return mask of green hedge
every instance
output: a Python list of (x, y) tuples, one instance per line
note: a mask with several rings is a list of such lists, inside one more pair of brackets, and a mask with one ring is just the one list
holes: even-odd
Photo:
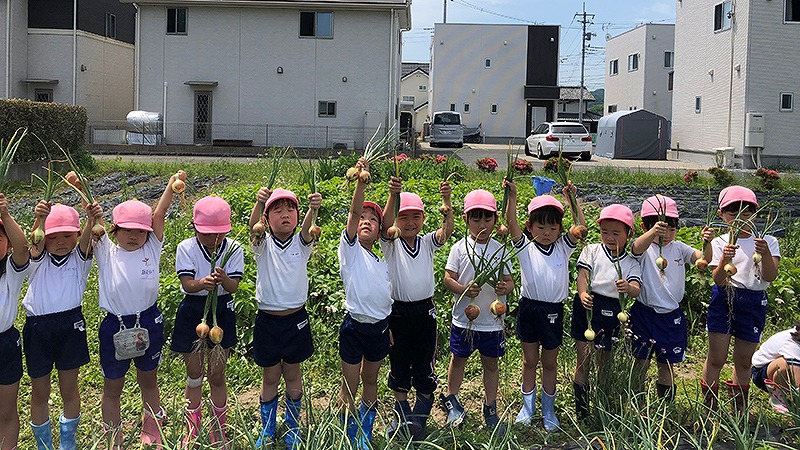
[(47, 158), (47, 153), (39, 139), (46, 144), (51, 156), (55, 159), (59, 159), (60, 153), (53, 140), (70, 153), (77, 160), (83, 160), (87, 115), (85, 107), (56, 103), (35, 102), (21, 99), (0, 99), (0, 139), (6, 142), (19, 127), (28, 127), (29, 135), (18, 150), (15, 158), (15, 162), (33, 161)]

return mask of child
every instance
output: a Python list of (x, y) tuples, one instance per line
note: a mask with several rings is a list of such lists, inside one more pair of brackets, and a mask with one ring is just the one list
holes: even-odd
[[(636, 359), (636, 372), (643, 381), (650, 363), (651, 356), (655, 354), (658, 367), (658, 377), (656, 385), (658, 397), (673, 401), (675, 393), (673, 365), (683, 361), (688, 341), (686, 318), (680, 306), (685, 290), (686, 264), (693, 264), (699, 259), (704, 257), (703, 253), (676, 239), (679, 215), (676, 202), (669, 197), (658, 195), (647, 198), (643, 203), (641, 209), (642, 226), (645, 233), (633, 241), (631, 247), (634, 258), (640, 261), (642, 276), (642, 286), (640, 295), (631, 307), (631, 328), (634, 336), (633, 353)], [(703, 231), (703, 237), (708, 243), (714, 238), (712, 229), (705, 227)], [(711, 260), (711, 246), (705, 245), (706, 260)], [(666, 216), (664, 221), (658, 220), (661, 213)], [(667, 264), (660, 268), (657, 264)]]
[[(183, 441), (183, 447), (191, 447), (196, 441), (201, 427), (202, 407), (201, 402), (204, 365), (208, 366), (207, 377), (210, 389), (210, 412), (213, 417), (210, 441), (225, 446), (227, 441), (225, 430), (227, 411), (227, 395), (225, 368), (230, 349), (237, 341), (233, 295), (237, 290), (245, 268), (241, 245), (226, 237), (231, 228), (231, 209), (227, 202), (219, 196), (205, 196), (196, 202), (193, 209), (193, 222), (195, 237), (184, 240), (177, 246), (175, 266), (181, 285), (181, 290), (185, 297), (178, 307), (172, 337), (171, 350), (183, 354), (187, 374), (185, 391), (188, 432)], [(204, 318), (203, 314), (208, 293), (216, 288), (218, 294), (216, 313), (217, 322), (223, 331), (223, 338), (219, 345), (223, 350), (218, 357), (222, 359), (207, 358), (206, 346), (213, 345), (207, 337), (199, 339), (196, 328), (203, 318), (210, 327), (214, 325), (211, 312)], [(222, 260), (229, 254), (229, 259), (223, 264)]]
[(18, 301), (20, 290), (29, 270), (29, 253), (25, 234), (9, 213), (9, 204), (4, 194), (0, 193), (0, 257), (0, 320), (0, 449), (5, 450), (16, 449), (20, 426), (17, 405), (19, 382), (22, 376), (22, 349), (20, 336), (14, 324), (17, 314)]
[[(557, 358), (563, 335), (563, 300), (568, 297), (569, 277), (569, 259), (577, 245), (577, 238), (570, 233), (564, 233), (562, 224), (564, 209), (561, 203), (549, 194), (533, 197), (528, 206), (528, 219), (525, 224), (526, 237), (517, 221), (517, 189), (515, 183), (505, 180), (505, 184), (510, 190), (506, 214), (510, 235), (518, 252), (521, 275), (521, 297), (518, 310), (517, 331), (523, 352), (522, 389), (523, 406), (516, 419), (516, 423), (530, 424), (536, 409), (536, 373), (541, 351), (542, 377), (542, 410), (544, 426), (548, 432), (560, 427), (554, 408), (556, 390)], [(562, 192), (569, 203), (569, 192), (576, 193), (576, 187), (570, 183)], [(576, 223), (585, 226), (585, 220), (579, 208)], [(532, 244), (527, 236), (532, 236)]]
[(275, 440), (279, 382), (282, 376), (286, 384), (285, 421), (289, 429), (284, 438), (287, 449), (295, 449), (302, 442), (299, 428), (302, 388), (301, 363), (311, 357), (314, 350), (308, 314), (305, 308), (308, 292), (307, 264), (312, 250), (313, 237), (310, 233), (313, 215), (319, 210), (322, 198), (319, 193), (309, 194), (309, 210), (304, 219), (299, 233), (295, 232), (299, 221), (299, 201), (293, 192), (279, 188), (271, 191), (266, 188), (260, 188), (249, 221), (251, 231), (264, 217), (270, 232), (267, 238), (255, 236), (253, 249), (257, 265), (256, 294), (259, 310), (255, 323), (253, 342), (253, 353), (255, 362), (264, 369), (260, 397), (260, 412), (262, 428), (256, 443), (257, 448), (267, 447)]
[[(578, 259), (577, 293), (574, 299), (570, 333), (576, 342), (576, 368), (573, 381), (576, 414), (582, 419), (587, 418), (589, 413), (589, 390), (588, 381), (589, 359), (594, 345), (601, 350), (597, 355), (599, 371), (610, 358), (613, 339), (618, 335), (620, 324), (617, 314), (622, 312), (618, 294), (623, 293), (629, 298), (637, 297), (640, 291), (641, 269), (638, 261), (628, 255), (626, 248), (628, 240), (633, 234), (634, 227), (633, 214), (628, 207), (618, 204), (612, 204), (602, 209), (597, 222), (600, 227), (601, 243), (588, 245), (584, 247)], [(591, 324), (596, 336), (592, 343), (585, 335), (588, 325), (586, 310), (593, 311)], [(622, 276), (620, 279), (616, 267), (617, 263), (622, 268)], [(591, 291), (589, 291), (589, 279), (591, 283)]]
[[(463, 421), (465, 411), (457, 396), (464, 378), (465, 366), (470, 355), (476, 350), (480, 351), (485, 395), (483, 409), (484, 418), (488, 429), (493, 433), (499, 424), (496, 402), (499, 379), (498, 359), (505, 354), (504, 314), (496, 316), (490, 312), (492, 303), (496, 300), (505, 305), (505, 296), (514, 291), (514, 284), (510, 274), (510, 265), (504, 265), (502, 279), (496, 281), (494, 288), (487, 284), (480, 286), (473, 283), (476, 271), (470, 260), (473, 255), (489, 257), (502, 245), (490, 237), (497, 222), (497, 209), (495, 197), (488, 191), (479, 189), (472, 191), (465, 196), (463, 218), (470, 234), (456, 242), (451, 249), (445, 269), (444, 287), (455, 295), (450, 340), (451, 359), (448, 369), (447, 396), (442, 400), (448, 413), (447, 426), (456, 427)], [(466, 316), (465, 308), (472, 303), (480, 307), (480, 314), (472, 321)], [(494, 256), (493, 264), (501, 263), (502, 250)]]
[[(442, 247), (452, 233), (454, 225), (451, 201), (451, 187), (446, 181), (440, 183), (439, 189), (446, 211), (441, 228), (419, 237), (425, 221), (424, 205), (417, 193), (401, 192), (397, 225), (400, 233), (399, 238), (389, 239), (386, 232), (395, 221), (394, 212), (396, 198), (394, 194), (400, 191), (400, 180), (393, 177), (390, 183), (390, 194), (383, 217), (381, 248), (389, 268), (393, 302), (389, 325), (393, 343), (389, 350), (390, 370), (388, 377), (388, 385), (395, 395), (394, 409), (397, 415), (387, 431), (391, 437), (404, 424), (416, 440), (424, 440), (426, 423), (433, 403), (433, 394), (437, 385), (434, 367), (437, 342), (436, 311), (433, 301), (434, 287), (434, 253)], [(416, 402), (412, 411), (408, 401), (408, 393), (413, 386), (417, 390)]]
[[(733, 379), (726, 382), (729, 394), (734, 400), (733, 405), (738, 412), (744, 412), (749, 385), (749, 375), (751, 360), (764, 329), (768, 301), (766, 291), (770, 283), (777, 278), (780, 255), (778, 240), (772, 236), (754, 237), (749, 227), (740, 227), (735, 220), (746, 221), (753, 216), (758, 206), (756, 195), (750, 189), (740, 186), (730, 186), (720, 191), (718, 213), (727, 224), (740, 229), (736, 244), (729, 244), (729, 232), (712, 240), (713, 258), (709, 263), (714, 281), (711, 300), (708, 309), (707, 328), (709, 335), (709, 352), (704, 365), (701, 388), (706, 405), (715, 409), (720, 372), (727, 359), (731, 336), (735, 337), (733, 352)], [(735, 266), (735, 273), (729, 275), (724, 268), (729, 265)], [(756, 253), (761, 259), (757, 265), (753, 259)]]
[(148, 205), (136, 200), (128, 200), (116, 206), (112, 212), (113, 224), (110, 233), (117, 239), (115, 244), (106, 234), (101, 237), (95, 247), (98, 271), (100, 309), (107, 313), (99, 326), (100, 362), (104, 379), (102, 402), (102, 418), (114, 448), (121, 448), (122, 440), (120, 429), (120, 400), (126, 375), (132, 358), (137, 370), (137, 379), (141, 392), (143, 404), (142, 431), (140, 437), (142, 444), (161, 444), (162, 439), (160, 430), (165, 414), (161, 407), (157, 370), (162, 355), (163, 337), (163, 318), (156, 304), (159, 288), (159, 267), (164, 231), (166, 213), (173, 197), (172, 184), (177, 176), (172, 175), (153, 212)]
[[(382, 210), (378, 204), (364, 200), (365, 183), (359, 178), (356, 183), (346, 226), (340, 238), (338, 253), (341, 274), (346, 294), (345, 307), (347, 312), (340, 328), (339, 339), (339, 351), (341, 359), (343, 379), (339, 401), (340, 407), (348, 409), (345, 413), (347, 434), (353, 446), (363, 450), (369, 448), (376, 414), (377, 398), (377, 378), (382, 360), (388, 355), (390, 344), (388, 328), (392, 305), (391, 289), (387, 263), (371, 251), (378, 238), (381, 228)], [(359, 378), (363, 384), (363, 389), (358, 422), (355, 418), (355, 396), (358, 390)], [(362, 170), (368, 170), (368, 163), (362, 157), (356, 165)], [(359, 424), (362, 431), (358, 437)]]
[(76, 433), (80, 417), (80, 395), (78, 387), (79, 368), (90, 361), (86, 333), (86, 324), (81, 308), (82, 300), (92, 265), (91, 242), (91, 229), (102, 210), (95, 204), (86, 206), (87, 220), (82, 232), (78, 212), (69, 206), (41, 201), (35, 207), (35, 215), (43, 219), (44, 239), (31, 246), (31, 269), (27, 291), (22, 302), (27, 315), (23, 331), (23, 342), (28, 373), (31, 378), (31, 427), (39, 450), (53, 449), (49, 411), (52, 369), (54, 365), (58, 373), (59, 384), (64, 410), (59, 419), (60, 433), (60, 450), (73, 450), (77, 448)]
[(753, 355), (752, 360), (751, 378), (753, 382), (759, 389), (770, 393), (770, 403), (777, 412), (784, 414), (789, 412), (784, 394), (794, 388), (800, 387), (800, 321), (796, 321), (793, 327), (775, 334), (765, 341)]

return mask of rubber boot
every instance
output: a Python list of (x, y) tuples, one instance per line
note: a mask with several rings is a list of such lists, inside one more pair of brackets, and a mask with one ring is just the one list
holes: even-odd
[(228, 450), (229, 448), (226, 433), (227, 404), (221, 407), (214, 404), (213, 400), (210, 401), (212, 417), (211, 430), (209, 437), (212, 449), (213, 448)]
[(718, 391), (719, 385), (708, 386), (705, 381), (701, 379), (700, 381), (701, 393), (703, 397), (703, 402), (706, 407), (715, 412), (718, 408)]
[(286, 406), (285, 417), (285, 422), (288, 428), (286, 435), (284, 436), (284, 440), (287, 450), (294, 450), (298, 448), (302, 441), (301, 436), (301, 432), (299, 427), (302, 403), (302, 396), (296, 399), (292, 399), (287, 395), (285, 399)]
[(161, 429), (164, 419), (164, 413), (161, 409), (156, 415), (152, 414), (149, 410), (145, 409), (142, 416), (142, 430), (140, 436), (141, 443), (144, 445), (155, 445), (157, 449), (162, 449), (162, 440)]
[(121, 450), (122, 446), (123, 438), (120, 426), (114, 427), (104, 423), (103, 426), (103, 430), (107, 440), (107, 448), (110, 450)]
[(410, 405), (407, 400), (401, 400), (403, 401), (396, 400), (394, 404), (394, 416), (387, 430), (387, 436), (391, 438), (393, 436), (400, 430), (405, 429), (407, 430), (407, 426), (412, 413)]
[(780, 414), (788, 414), (789, 412), (785, 395), (780, 386), (776, 385), (773, 381), (769, 379), (765, 379), (764, 382), (770, 395), (769, 402), (773, 409)]
[(447, 412), (447, 416), (446, 425), (452, 428), (458, 427), (464, 419), (465, 415), (465, 411), (455, 394), (451, 394), (447, 396), (442, 396), (441, 400)]
[(551, 395), (546, 392), (544, 388), (542, 390), (542, 410), (544, 426), (545, 430), (549, 432), (555, 431), (560, 427), (560, 423), (555, 413), (554, 406), (556, 395), (556, 391)]
[(368, 406), (362, 399), (359, 410), (359, 415), (362, 433), (358, 440), (358, 450), (369, 450), (369, 444), (372, 440), (374, 422), (376, 418), (377, 408), (376, 409), (377, 403)]
[(500, 422), (497, 412), (496, 404), (496, 400), (489, 405), (483, 404), (483, 414), (487, 428), (490, 433), (495, 433), (499, 436), (503, 436), (505, 433), (505, 425)]
[(536, 386), (529, 392), (525, 392), (521, 390), (523, 405), (515, 420), (515, 424), (530, 425), (536, 410)]
[(356, 449), (358, 444), (357, 442), (358, 438), (358, 433), (359, 425), (357, 419), (351, 414), (346, 414), (342, 416), (342, 421), (344, 425), (346, 420), (346, 432), (347, 436), (352, 448)]
[(659, 399), (664, 399), (668, 402), (673, 403), (676, 395), (676, 390), (674, 385), (668, 385), (657, 383), (656, 384), (657, 395)]
[(51, 423), (49, 417), (47, 421), (40, 425), (36, 425), (30, 421), (30, 425), (37, 444), (37, 450), (53, 450)]
[(733, 400), (732, 405), (732, 413), (740, 415), (748, 411), (747, 403), (749, 388), (749, 384), (736, 384), (731, 380), (727, 380), (726, 385), (730, 398)]
[(277, 412), (278, 398), (277, 394), (274, 398), (268, 401), (260, 400), (260, 414), (262, 429), (260, 434), (256, 442), (256, 447), (259, 448), (265, 447), (271, 445), (275, 440), (277, 424)]
[(194, 410), (186, 409), (185, 414), (188, 427), (188, 431), (182, 442), (184, 448), (192, 448), (197, 445), (197, 441), (201, 427), (202, 415), (202, 405), (198, 405)]
[(59, 419), (60, 431), (60, 441), (59, 450), (76, 450), (77, 448), (76, 432), (79, 424), (80, 416), (72, 419), (68, 419), (62, 414)]
[(412, 411), (411, 422), (410, 427), (413, 440), (418, 441), (424, 441), (427, 437), (427, 431), (426, 427), (428, 418), (430, 415), (434, 400), (433, 393), (425, 394), (417, 392), (415, 405)]
[(588, 419), (589, 415), (589, 389), (588, 385), (583, 385), (573, 382), (574, 395), (575, 401), (575, 410), (577, 415), (580, 420), (584, 420)]

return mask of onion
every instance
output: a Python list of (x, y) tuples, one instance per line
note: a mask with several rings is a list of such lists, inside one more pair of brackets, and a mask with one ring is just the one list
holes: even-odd
[(264, 235), (266, 231), (266, 228), (263, 222), (260, 221), (253, 225), (252, 230), (253, 235), (257, 237), (260, 237)]
[(102, 224), (98, 223), (92, 227), (91, 231), (93, 236), (98, 239), (103, 236), (106, 232), (105, 228)]
[(37, 228), (32, 232), (31, 237), (31, 242), (35, 245), (40, 243), (45, 237), (44, 230), (43, 232), (42, 228), (37, 226)]
[(172, 187), (172, 191), (175, 193), (179, 194), (184, 192), (186, 187), (186, 186), (185, 182), (179, 179), (177, 179), (173, 182)]
[(309, 230), (309, 233), (313, 239), (317, 240), (320, 238), (321, 234), (321, 229), (320, 227), (316, 225), (312, 225)]
[(391, 239), (396, 239), (400, 237), (400, 235), (401, 231), (400, 231), (399, 227), (392, 225), (394, 226), (390, 226), (387, 230), (387, 236)]
[(618, 321), (621, 323), (627, 323), (629, 319), (629, 318), (628, 314), (624, 311), (622, 311), (617, 314)]
[(758, 264), (759, 263), (762, 261), (762, 257), (760, 253), (754, 253), (752, 257), (754, 263)]
[(584, 332), (584, 336), (587, 341), (592, 341), (595, 339), (596, 335), (593, 329), (589, 328)]
[(359, 174), (359, 169), (355, 167), (352, 167), (346, 170), (346, 179), (351, 182), (353, 182), (358, 178)]
[(177, 179), (178, 179), (185, 182), (187, 178), (186, 172), (182, 170), (178, 170), (176, 174)]
[(660, 256), (656, 259), (655, 263), (657, 267), (661, 270), (663, 270), (667, 267), (668, 263), (666, 259), (661, 256)]
[(731, 263), (727, 263), (723, 268), (723, 269), (728, 276), (734, 276), (737, 272), (738, 271), (736, 267)]
[(443, 204), (439, 207), (439, 212), (444, 216), (448, 215), (452, 210), (452, 209), (450, 206)]
[(465, 307), (464, 312), (468, 320), (472, 321), (476, 319), (479, 315), (480, 313), (480, 309), (475, 303), (471, 303)]
[(74, 186), (79, 189), (83, 188), (82, 187), (76, 172), (72, 171), (70, 171), (65, 175), (65, 179), (70, 185)]
[(586, 238), (588, 234), (588, 227), (581, 225), (573, 225), (569, 231), (570, 235), (577, 240), (582, 240)]
[(362, 170), (358, 175), (359, 181), (364, 184), (370, 184), (371, 182), (371, 176), (369, 172), (365, 170)]
[(695, 265), (699, 270), (703, 271), (707, 269), (708, 265), (708, 261), (703, 258), (702, 258), (695, 260)]
[(504, 224), (499, 224), (496, 229), (496, 233), (499, 237), (503, 238), (509, 235), (509, 231), (508, 227)]
[(221, 327), (215, 325), (215, 326), (211, 328), (208, 334), (210, 340), (215, 344), (220, 344), (223, 338), (223, 331)]
[(507, 312), (507, 306), (506, 304), (499, 301), (500, 300), (496, 300), (491, 303), (490, 308), (491, 313), (497, 316), (501, 316)]
[(199, 338), (204, 338), (208, 336), (210, 331), (210, 330), (209, 326), (204, 322), (200, 322), (196, 327), (196, 334), (197, 334)]

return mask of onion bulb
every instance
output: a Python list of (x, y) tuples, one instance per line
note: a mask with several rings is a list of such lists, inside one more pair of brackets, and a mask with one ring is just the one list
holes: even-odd
[(197, 334), (199, 338), (205, 338), (209, 335), (210, 329), (210, 327), (204, 322), (200, 322), (196, 327), (196, 334)]
[(594, 341), (596, 334), (593, 330), (592, 328), (585, 329), (584, 336), (587, 341)]
[(176, 178), (180, 180), (185, 182), (187, 178), (186, 172), (182, 170), (178, 170), (176, 174)]
[(44, 232), (40, 226), (37, 226), (37, 228), (33, 230), (32, 234), (31, 235), (31, 241), (34, 245), (38, 244), (44, 240), (45, 236)]
[(465, 307), (464, 312), (468, 320), (472, 321), (476, 319), (479, 315), (480, 313), (480, 309), (475, 303), (471, 303)]
[(627, 323), (629, 319), (629, 318), (628, 314), (624, 311), (622, 311), (617, 314), (617, 318), (620, 323)]
[(388, 228), (386, 233), (389, 238), (393, 240), (399, 238), (401, 233), (399, 227), (393, 225)]
[(350, 182), (355, 182), (359, 175), (359, 169), (355, 167), (352, 167), (346, 170), (346, 179)]
[(507, 312), (507, 306), (505, 303), (498, 301), (500, 300), (496, 300), (491, 303), (490, 308), (491, 313), (497, 316), (501, 316)]
[(723, 268), (723, 269), (728, 276), (734, 276), (737, 272), (738, 271), (735, 265), (728, 263)]
[(309, 230), (309, 233), (313, 239), (317, 240), (320, 238), (321, 234), (321, 229), (320, 227), (316, 225), (312, 225)]
[(702, 258), (695, 260), (695, 265), (699, 270), (703, 271), (707, 269), (708, 265), (708, 261), (703, 258)]
[(570, 235), (576, 240), (582, 240), (586, 238), (588, 234), (588, 227), (581, 225), (573, 225), (569, 231)]
[(497, 226), (496, 231), (497, 235), (502, 238), (508, 236), (509, 232), (508, 228), (505, 224), (501, 224)]
[(211, 328), (208, 334), (209, 339), (215, 344), (219, 344), (222, 342), (223, 336), (223, 331), (221, 327), (215, 325), (215, 326)]
[(184, 192), (186, 187), (186, 186), (185, 182), (179, 179), (176, 179), (172, 184), (172, 191), (175, 193), (179, 194)]
[(260, 237), (264, 235), (266, 231), (266, 227), (263, 222), (260, 221), (253, 225), (252, 230), (252, 234), (257, 237)]
[(759, 263), (762, 261), (762, 257), (760, 253), (754, 253), (752, 257), (754, 263), (758, 264)]
[(667, 267), (668, 263), (666, 259), (661, 256), (660, 256), (656, 259), (655, 263), (658, 268), (663, 271)]
[(106, 231), (105, 227), (101, 224), (97, 223), (92, 227), (91, 231), (93, 236), (98, 239), (103, 236), (106, 232)]
[(369, 172), (365, 170), (362, 170), (358, 175), (359, 181), (364, 184), (370, 184), (371, 182), (371, 176)]

